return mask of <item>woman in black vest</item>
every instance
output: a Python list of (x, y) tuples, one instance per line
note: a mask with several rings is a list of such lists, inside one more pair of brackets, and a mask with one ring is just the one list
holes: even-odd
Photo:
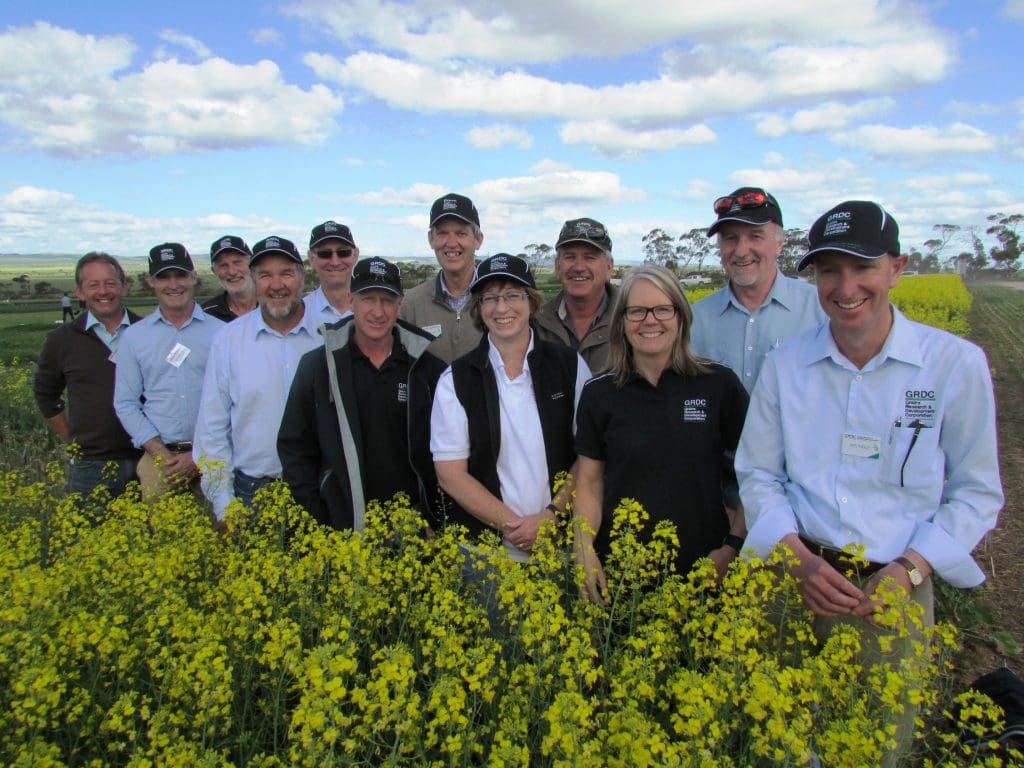
[(551, 487), (557, 473), (570, 470), (575, 459), (573, 431), (576, 402), (590, 371), (577, 353), (562, 345), (541, 341), (533, 332), (529, 321), (543, 301), (528, 265), (522, 258), (499, 253), (479, 264), (468, 311), (479, 329), (486, 332), (477, 348), (454, 362), (442, 375), (436, 390), (431, 421), (431, 447), (440, 487), (454, 501), (447, 513), (447, 522), (466, 526), (472, 535), (490, 528), (499, 532), (512, 558), (526, 560), (544, 521), (554, 520), (567, 492), (552, 500)]
[(651, 516), (644, 534), (648, 535), (660, 519), (675, 523), (680, 545), (675, 564), (677, 572), (685, 574), (700, 557), (710, 556), (720, 576), (742, 547), (745, 531), (742, 510), (727, 510), (723, 504), (722, 483), (736, 482), (732, 464), (725, 454), (736, 449), (745, 417), (749, 396), (732, 370), (695, 356), (688, 341), (693, 314), (675, 275), (663, 267), (647, 265), (632, 269), (623, 280), (610, 320), (610, 372), (588, 382), (581, 398), (578, 415), (575, 513), (577, 518), (576, 557), (584, 569), (588, 597), (600, 602), (605, 585), (602, 563), (608, 553), (612, 513), (623, 498), (636, 499)]

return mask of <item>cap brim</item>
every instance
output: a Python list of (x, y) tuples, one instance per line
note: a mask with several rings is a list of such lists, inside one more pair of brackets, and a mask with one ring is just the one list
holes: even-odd
[(603, 245), (587, 238), (581, 237), (575, 237), (557, 242), (555, 246), (556, 250), (572, 243), (581, 243), (592, 246), (605, 253), (610, 253), (610, 250)]
[(535, 287), (529, 281), (518, 275), (507, 272), (492, 272), (477, 279), (470, 288), (471, 293), (476, 291), (485, 282), (495, 278), (502, 278), (510, 280), (531, 288)]
[(755, 225), (759, 225), (772, 222), (773, 218), (770, 214), (765, 215), (762, 209), (753, 209), (746, 216), (739, 213), (723, 217), (719, 219), (708, 228), (708, 236), (714, 235), (720, 228), (723, 223), (731, 221)]
[(849, 244), (831, 244), (827, 246), (822, 246), (811, 250), (802, 258), (797, 267), (798, 272), (804, 270), (809, 264), (813, 262), (815, 256), (822, 253), (831, 252), (835, 252), (842, 253), (865, 259), (872, 260), (880, 258), (889, 252), (885, 250), (878, 253), (867, 253)]
[(310, 243), (309, 248), (312, 249), (317, 245), (327, 240), (339, 240), (349, 245), (354, 249), (356, 248), (355, 243), (351, 240), (340, 235), (332, 234), (330, 235), (326, 235), (315, 240)]
[(393, 286), (384, 284), (371, 284), (356, 288), (351, 288), (351, 293), (361, 293), (369, 290), (378, 289), (387, 291), (404, 298), (404, 293), (401, 289), (397, 289)]
[(211, 254), (211, 262), (215, 260), (220, 255), (225, 252), (236, 252), (248, 258), (251, 254), (236, 247), (232, 246), (226, 246), (218, 249)]
[(438, 222), (445, 218), (455, 218), (475, 226), (480, 226), (473, 220), (456, 212), (446, 212), (431, 220), (429, 227), (433, 227)]
[(170, 270), (177, 270), (189, 274), (195, 271), (194, 266), (191, 268), (177, 264), (169, 264), (161, 267), (155, 271), (149, 272), (150, 276), (156, 276)]
[(299, 264), (303, 263), (302, 257), (282, 249), (276, 248), (271, 248), (252, 255), (249, 261), (250, 265), (254, 263), (264, 256), (276, 254), (281, 255)]

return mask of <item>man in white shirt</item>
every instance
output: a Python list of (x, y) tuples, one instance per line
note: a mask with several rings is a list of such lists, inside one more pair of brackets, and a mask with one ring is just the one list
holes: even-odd
[(323, 344), (314, 319), (301, 299), (305, 279), (302, 257), (291, 240), (271, 236), (255, 244), (250, 264), (259, 307), (221, 329), (210, 348), (193, 448), (193, 456), (203, 473), (202, 488), (219, 520), (235, 495), (248, 505), (257, 490), (282, 475), (276, 447), (277, 432), (295, 371), (302, 355)]

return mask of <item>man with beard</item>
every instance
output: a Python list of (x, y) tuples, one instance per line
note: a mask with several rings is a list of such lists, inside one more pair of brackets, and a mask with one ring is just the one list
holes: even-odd
[(210, 249), (212, 269), (224, 291), (217, 296), (206, 301), (201, 307), (204, 312), (224, 322), (229, 322), (255, 308), (256, 304), (255, 291), (249, 267), (249, 259), (252, 253), (249, 247), (240, 236), (226, 235), (212, 242)]
[(292, 241), (274, 235), (255, 244), (250, 264), (259, 309), (224, 327), (214, 340), (207, 366), (193, 448), (193, 458), (203, 471), (202, 488), (219, 520), (235, 495), (248, 505), (259, 488), (280, 477), (281, 467), (276, 448), (277, 431), (297, 364), (302, 355), (322, 344), (315, 321), (301, 299), (305, 280), (302, 257)]

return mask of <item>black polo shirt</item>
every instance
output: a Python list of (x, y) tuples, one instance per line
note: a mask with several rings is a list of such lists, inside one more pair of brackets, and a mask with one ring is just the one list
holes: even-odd
[(351, 355), (354, 392), (358, 409), (363, 451), (363, 470), (364, 496), (367, 502), (374, 499), (382, 501), (390, 500), (396, 492), (404, 491), (415, 504), (419, 497), (418, 480), (412, 468), (409, 457), (407, 410), (408, 392), (407, 383), (411, 359), (395, 335), (393, 352), (377, 370), (353, 340), (347, 345)]
[(228, 297), (227, 290), (207, 300), (201, 304), (201, 308), (206, 313), (225, 322), (230, 322), (238, 317), (230, 308), (228, 301)]
[(723, 476), (732, 475), (731, 462), (724, 461), (724, 450), (735, 450), (742, 430), (749, 397), (736, 375), (724, 366), (709, 364), (710, 373), (687, 379), (670, 370), (664, 372), (655, 388), (638, 374), (619, 389), (610, 374), (591, 380), (583, 389), (577, 415), (576, 451), (580, 455), (604, 462), (604, 493), (601, 525), (594, 545), (602, 559), (608, 555), (613, 511), (623, 498), (636, 499), (650, 515), (641, 539), (648, 540), (656, 522), (665, 519), (675, 524), (680, 542), (677, 571), (685, 574), (696, 560), (720, 546), (729, 529), (721, 492)]

